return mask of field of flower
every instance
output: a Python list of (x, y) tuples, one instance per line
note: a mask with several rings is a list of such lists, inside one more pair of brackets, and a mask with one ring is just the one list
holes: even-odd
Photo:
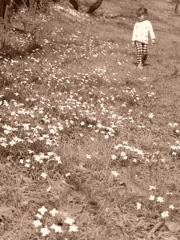
[(120, 1), (114, 0), (105, 2), (94, 16), (75, 12), (71, 7), (66, 8), (62, 2), (50, 6), (48, 13), (29, 12), (23, 8), (12, 17), (10, 29), (1, 32), (0, 68), (0, 234), (0, 240), (141, 240), (180, 240), (180, 137), (179, 99), (180, 95), (179, 68), (180, 54), (178, 50), (180, 29), (178, 25), (179, 15), (173, 16), (167, 4), (160, 0), (154, 6), (152, 1), (146, 1), (151, 12), (150, 16), (157, 38), (156, 45), (150, 46), (148, 63), (142, 71), (136, 68), (135, 50), (131, 45), (131, 35), (135, 19), (135, 11), (139, 6), (139, 1)]

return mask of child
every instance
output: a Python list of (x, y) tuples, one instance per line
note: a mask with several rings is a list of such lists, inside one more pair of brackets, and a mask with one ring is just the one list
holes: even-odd
[(137, 16), (139, 20), (139, 21), (135, 23), (133, 31), (132, 39), (132, 43), (133, 47), (135, 44), (137, 51), (137, 59), (138, 67), (139, 69), (143, 69), (143, 65), (145, 62), (147, 58), (148, 54), (148, 41), (149, 33), (151, 38), (151, 43), (154, 44), (155, 42), (155, 36), (152, 25), (150, 21), (146, 20), (146, 16), (148, 15), (148, 11), (146, 8), (142, 7), (141, 8), (137, 10)]

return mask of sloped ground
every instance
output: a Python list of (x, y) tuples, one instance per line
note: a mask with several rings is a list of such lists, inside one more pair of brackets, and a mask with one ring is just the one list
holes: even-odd
[[(131, 48), (130, 43), (135, 16), (129, 6), (137, 7), (138, 2), (119, 2), (120, 16), (114, 19), (108, 17), (118, 13), (115, 2), (104, 3), (95, 17), (77, 13), (71, 9), (65, 9), (63, 5), (51, 6), (50, 15), (41, 14), (32, 16), (24, 10), (16, 15), (12, 24), (15, 30), (6, 32), (4, 46), (1, 54), (0, 95), (1, 99), (0, 128), (0, 149), (1, 159), (0, 172), (0, 222), (2, 239), (75, 239), (82, 240), (157, 239), (179, 239), (179, 148), (179, 73), (178, 64), (180, 57), (176, 50), (179, 42), (177, 31), (157, 16), (161, 8), (167, 8), (158, 2), (157, 9), (152, 4), (152, 18), (154, 22), (158, 43), (150, 49), (148, 64), (143, 71), (137, 71), (135, 63), (135, 49)], [(165, 17), (165, 11), (161, 18)]]

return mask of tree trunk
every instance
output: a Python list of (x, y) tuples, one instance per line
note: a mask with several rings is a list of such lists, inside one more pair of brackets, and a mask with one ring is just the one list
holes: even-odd
[(175, 0), (175, 7), (174, 12), (177, 13), (178, 13), (178, 9), (180, 2), (179, 0)]
[(103, 1), (104, 0), (97, 0), (89, 9), (87, 13), (91, 14), (98, 8), (99, 8)]
[(6, 1), (8, 0), (0, 0), (0, 17), (4, 19), (5, 16), (6, 6), (10, 4), (10, 0)]
[(77, 0), (69, 0), (70, 2), (73, 6), (75, 10), (79, 11), (79, 7), (77, 2), (75, 1)]

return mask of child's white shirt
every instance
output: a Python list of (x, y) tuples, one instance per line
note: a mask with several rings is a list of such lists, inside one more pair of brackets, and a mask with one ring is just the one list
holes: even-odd
[(132, 41), (137, 41), (142, 42), (148, 44), (148, 38), (150, 33), (150, 35), (151, 39), (155, 39), (155, 36), (151, 22), (149, 20), (145, 20), (141, 22), (136, 22), (134, 26), (132, 38)]

